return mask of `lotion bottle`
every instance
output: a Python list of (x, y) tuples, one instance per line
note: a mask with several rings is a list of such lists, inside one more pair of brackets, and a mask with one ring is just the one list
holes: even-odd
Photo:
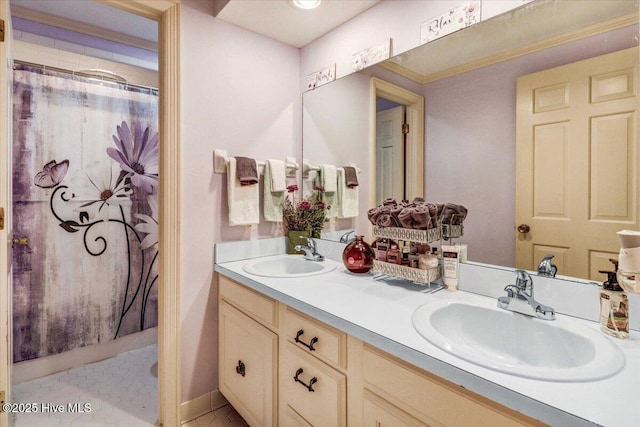
[[(603, 284), (600, 294), (600, 327), (603, 332), (616, 338), (625, 339), (629, 339), (629, 301), (627, 295), (617, 281), (617, 271), (599, 271), (608, 275), (608, 279)], [(616, 264), (618, 263), (612, 260)]]

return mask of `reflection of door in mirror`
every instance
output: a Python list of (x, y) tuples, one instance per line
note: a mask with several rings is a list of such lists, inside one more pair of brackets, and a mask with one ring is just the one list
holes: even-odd
[(376, 121), (376, 205), (381, 204), (384, 199), (391, 197), (401, 200), (405, 198), (404, 148), (405, 140), (403, 131), (405, 120), (405, 107), (394, 102), (378, 97), (376, 101), (377, 108)]
[(616, 232), (622, 229), (640, 229), (638, 206), (638, 167), (640, 163), (638, 86), (638, 48), (632, 48), (520, 77), (518, 84), (518, 93), (516, 177), (516, 224), (529, 224), (530, 230), (526, 233), (519, 233), (516, 238), (516, 264), (518, 268), (535, 269), (535, 264), (547, 253), (554, 254), (559, 274), (603, 281), (603, 276), (597, 271), (611, 269), (610, 258), (617, 258), (619, 247)]

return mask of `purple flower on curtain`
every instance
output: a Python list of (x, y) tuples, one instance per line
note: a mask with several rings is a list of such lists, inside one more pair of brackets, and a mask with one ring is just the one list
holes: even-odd
[(155, 193), (146, 198), (152, 212), (151, 216), (144, 214), (134, 214), (135, 217), (142, 221), (134, 226), (135, 230), (146, 235), (140, 244), (141, 249), (145, 250), (158, 244), (158, 198), (157, 193)]
[(134, 135), (124, 120), (121, 125), (117, 127), (117, 136), (113, 134), (113, 139), (117, 148), (111, 147), (107, 148), (107, 154), (119, 164), (122, 169), (130, 175), (132, 185), (141, 188), (149, 194), (153, 193), (153, 188), (158, 188), (158, 164), (159, 156), (158, 133), (152, 136), (150, 134), (150, 128), (148, 127), (143, 131), (140, 123), (135, 121), (134, 128)]
[(85, 179), (80, 182), (76, 182), (77, 187), (74, 191), (74, 201), (83, 203), (77, 208), (73, 210), (77, 212), (87, 212), (89, 218), (94, 218), (99, 216), (105, 221), (109, 220), (111, 207), (121, 207), (130, 206), (132, 203), (130, 196), (132, 192), (126, 172), (119, 169), (117, 165), (109, 161), (103, 162), (96, 162), (87, 166), (84, 172)]

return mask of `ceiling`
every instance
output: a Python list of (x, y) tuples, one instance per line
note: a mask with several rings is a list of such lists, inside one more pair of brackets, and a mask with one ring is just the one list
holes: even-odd
[(302, 10), (297, 8), (288, 0), (230, 0), (219, 13), (216, 17), (222, 20), (251, 31), (299, 48), (306, 45), (380, 2), (382, 0), (324, 0), (319, 7), (313, 10)]
[(9, 0), (12, 12), (18, 11), (22, 8), (42, 14), (42, 18), (46, 20), (46, 15), (50, 15), (103, 29), (156, 43), (158, 34), (156, 21), (126, 12), (95, 1), (63, 0)]

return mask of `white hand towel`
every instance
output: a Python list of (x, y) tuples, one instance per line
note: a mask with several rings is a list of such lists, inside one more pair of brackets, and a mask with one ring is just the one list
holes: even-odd
[(321, 185), (323, 186), (326, 193), (332, 193), (337, 191), (337, 170), (336, 166), (328, 164), (322, 164), (320, 172), (321, 178)]
[(270, 159), (265, 161), (264, 172), (263, 201), (263, 216), (266, 221), (275, 222), (283, 222), (283, 207), (286, 185), (286, 171), (284, 162), (279, 160), (272, 160)]
[(331, 207), (327, 212), (326, 217), (329, 218), (337, 218), (340, 209), (338, 204), (337, 189), (337, 169), (334, 165), (322, 164), (317, 176), (316, 185), (322, 186), (324, 189), (323, 197), (322, 197), (324, 204)]
[(268, 182), (265, 177), (265, 183), (270, 183), (270, 191), (275, 193), (280, 192), (284, 192), (286, 189), (286, 166), (284, 161), (280, 160), (269, 159), (264, 163), (270, 165), (271, 178)]
[(349, 188), (346, 184), (345, 172), (343, 168), (337, 168), (338, 180), (337, 194), (338, 196), (338, 203), (340, 210), (338, 213), (338, 218), (353, 218), (359, 216), (359, 186)]
[(228, 208), (229, 206), (229, 225), (234, 226), (258, 224), (260, 220), (259, 209), (259, 185), (257, 184), (242, 186), (237, 177), (236, 168), (236, 159), (230, 156), (227, 166)]

